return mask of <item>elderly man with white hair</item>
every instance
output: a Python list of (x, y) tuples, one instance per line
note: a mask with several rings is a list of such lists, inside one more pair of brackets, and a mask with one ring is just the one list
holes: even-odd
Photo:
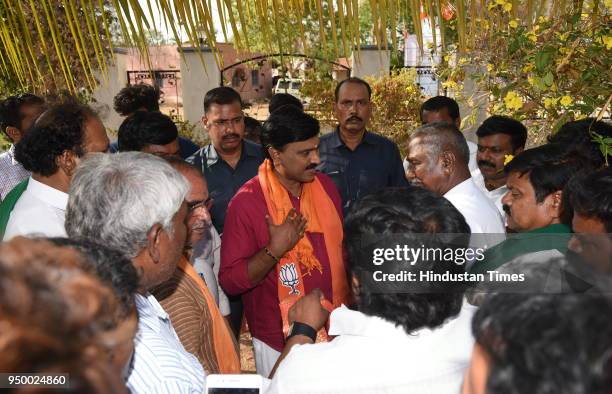
[(185, 219), (187, 214), (185, 198), (190, 189), (186, 179), (162, 159), (145, 153), (131, 152), (112, 155), (90, 155), (79, 167), (72, 181), (66, 215), (66, 230), (69, 236), (90, 238), (110, 247), (122, 251), (133, 263), (140, 275), (139, 292), (135, 299), (139, 317), (139, 325), (136, 337), (131, 370), (126, 384), (132, 393), (200, 393), (204, 391), (205, 373), (196, 358), (184, 350), (166, 313), (157, 301), (149, 292), (153, 287), (169, 279), (175, 270), (184, 246), (186, 235)]

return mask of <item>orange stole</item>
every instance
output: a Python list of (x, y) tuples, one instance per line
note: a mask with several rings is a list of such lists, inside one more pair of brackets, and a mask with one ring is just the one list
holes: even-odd
[[(313, 182), (303, 184), (300, 200), (300, 211), (307, 220), (306, 231), (323, 234), (331, 269), (333, 300), (321, 302), (323, 306), (330, 311), (349, 301), (350, 295), (342, 253), (343, 227), (336, 208), (319, 180), (315, 178)], [(281, 258), (277, 268), (277, 283), (279, 302), (283, 324), (283, 330), (285, 337), (288, 332), (288, 310), (298, 299), (305, 295), (304, 284), (304, 275), (309, 275), (312, 269), (316, 269), (322, 272), (322, 266), (314, 254), (313, 248), (308, 238), (304, 235), (294, 247)], [(274, 224), (278, 225), (284, 221), (288, 213), (293, 207), (288, 192), (280, 182), (273, 170), (270, 160), (266, 159), (259, 168), (258, 175), (265, 199), (269, 214)], [(318, 334), (318, 341), (329, 339), (326, 332), (323, 328)]]
[(201, 290), (211, 315), (212, 319), (214, 350), (219, 368), (220, 373), (227, 374), (237, 374), (241, 372), (240, 362), (231, 333), (215, 301), (205, 283), (185, 256), (182, 256), (177, 267), (187, 274), (198, 286)]

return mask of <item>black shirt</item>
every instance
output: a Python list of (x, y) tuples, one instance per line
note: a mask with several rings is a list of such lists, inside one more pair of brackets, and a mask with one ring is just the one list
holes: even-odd
[(336, 185), (342, 197), (344, 214), (346, 214), (353, 203), (368, 194), (390, 186), (407, 186), (402, 162), (398, 147), (394, 142), (380, 135), (366, 131), (361, 142), (354, 150), (350, 150), (341, 139), (338, 130), (320, 137), (320, 152), (321, 162), (319, 170), (330, 176)]

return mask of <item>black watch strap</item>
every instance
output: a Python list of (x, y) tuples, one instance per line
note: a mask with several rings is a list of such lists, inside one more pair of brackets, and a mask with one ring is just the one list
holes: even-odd
[(310, 338), (314, 342), (316, 342), (317, 333), (315, 329), (307, 324), (298, 322), (294, 322), (291, 326), (290, 331), (288, 335), (287, 340), (296, 335), (304, 335)]

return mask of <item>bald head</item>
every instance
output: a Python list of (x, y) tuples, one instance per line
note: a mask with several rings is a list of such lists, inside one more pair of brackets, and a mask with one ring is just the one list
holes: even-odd
[(428, 146), (432, 155), (438, 156), (443, 152), (452, 152), (456, 158), (458, 166), (468, 166), (469, 160), (469, 149), (464, 135), (453, 125), (443, 122), (435, 122), (423, 126), (417, 129), (411, 136), (410, 141), (420, 138), (420, 143)]
[(184, 176), (192, 175), (193, 174), (203, 178), (204, 176), (199, 168), (185, 161), (181, 158), (173, 156), (167, 156), (169, 157), (164, 157), (165, 161), (169, 163), (172, 167)]
[(410, 137), (408, 149), (408, 159), (410, 166), (406, 174), (411, 183), (422, 186), (439, 195), (443, 195), (455, 186), (471, 177), (468, 166), (469, 158), (469, 150), (464, 136), (455, 126), (447, 123), (430, 123), (416, 130)]

